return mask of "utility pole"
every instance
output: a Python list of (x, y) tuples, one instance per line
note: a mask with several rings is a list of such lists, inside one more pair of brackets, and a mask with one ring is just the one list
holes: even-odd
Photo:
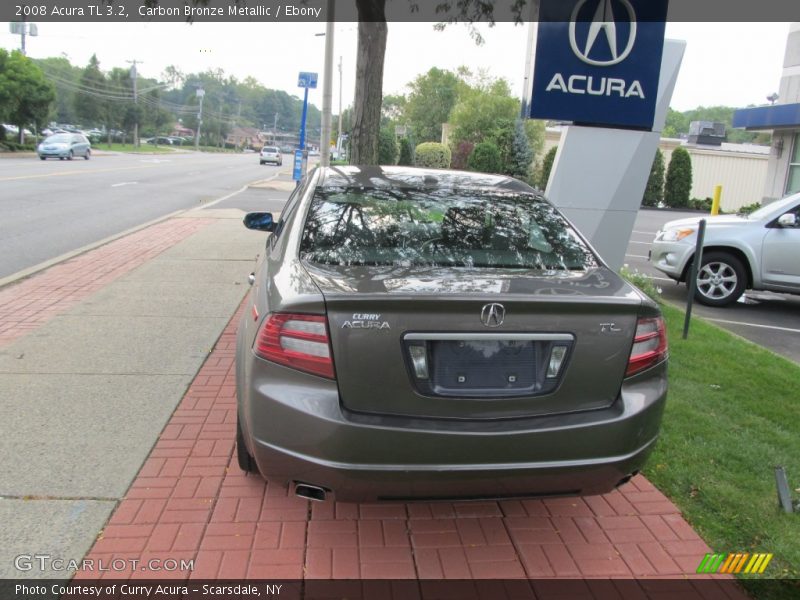
[(20, 35), (21, 37), (21, 51), (23, 55), (26, 55), (26, 36), (30, 35), (32, 37), (38, 36), (38, 26), (32, 23), (28, 24), (24, 15), (21, 22), (14, 22), (10, 23), (10, 33)]
[(327, 0), (327, 17), (325, 37), (324, 77), (322, 111), (322, 118), (320, 142), (320, 166), (330, 166), (331, 111), (332, 99), (332, 82), (334, 39), (334, 27), (335, 23), (334, 6), (334, 0)]
[(339, 98), (338, 121), (338, 131), (336, 149), (337, 147), (337, 158), (341, 160), (342, 138), (342, 56), (340, 55), (338, 66), (339, 78)]
[(134, 147), (139, 147), (139, 124), (138, 101), (138, 87), (137, 83), (138, 75), (137, 64), (141, 64), (141, 62), (135, 59), (131, 61), (126, 61), (132, 65), (130, 72), (133, 82), (133, 89), (134, 103), (136, 107), (135, 114), (135, 118), (133, 138), (133, 143)]
[(195, 149), (199, 150), (200, 135), (202, 123), (203, 100), (205, 93), (204, 88), (200, 87), (196, 91), (196, 96), (200, 99), (198, 117), (198, 121), (195, 139)]

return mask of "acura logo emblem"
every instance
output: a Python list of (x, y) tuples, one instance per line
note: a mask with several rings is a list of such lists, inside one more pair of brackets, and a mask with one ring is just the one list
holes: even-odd
[(481, 322), (487, 327), (495, 328), (503, 324), (505, 315), (505, 308), (500, 303), (491, 303), (483, 306), (481, 313)]
[[(612, 8), (612, 0), (580, 0), (574, 8), (569, 26), (569, 39), (572, 50), (579, 59), (588, 64), (596, 66), (610, 66), (620, 63), (630, 54), (635, 41), (637, 29), (635, 12), (629, 0), (613, 0), (613, 3), (620, 3), (627, 12), (627, 21), (623, 21), (628, 25), (628, 31), (627, 40), (618, 39), (617, 25)], [(576, 26), (579, 12), (587, 2), (597, 2), (597, 7), (588, 28), (588, 35), (578, 44)], [(597, 43), (601, 30), (604, 34), (607, 42), (608, 52), (602, 50), (603, 43)], [(602, 48), (598, 53), (594, 48)]]

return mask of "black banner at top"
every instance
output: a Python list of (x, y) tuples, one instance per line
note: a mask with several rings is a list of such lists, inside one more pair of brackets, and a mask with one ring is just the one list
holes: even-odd
[[(553, 9), (540, 14), (538, 0), (333, 0), (333, 16), (328, 13), (328, 0), (1, 0), (0, 5), (0, 21), (62, 22), (184, 22), (189, 21), (218, 22), (324, 22), (328, 21), (351, 22), (380, 19), (381, 11), (388, 22), (481, 22), (568, 21), (570, 16)], [(707, 22), (800, 21), (800, 3), (794, 0), (671, 0), (668, 21), (679, 22)]]

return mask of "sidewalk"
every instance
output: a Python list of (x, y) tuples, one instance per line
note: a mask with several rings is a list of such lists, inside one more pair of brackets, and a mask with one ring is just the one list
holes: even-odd
[[(0, 421), (7, 424), (0, 442), (0, 521), (0, 577), (54, 577), (53, 571), (16, 572), (13, 556), (40, 552), (63, 558), (194, 560), (194, 570), (155, 574), (181, 578), (392, 578), (439, 579), (568, 577), (691, 578), (708, 548), (668, 499), (640, 475), (621, 489), (603, 496), (502, 502), (377, 504), (313, 503), (294, 497), (284, 485), (241, 473), (234, 455), (235, 416), (234, 333), (254, 258), (263, 248), (264, 236), (242, 228), (240, 210), (208, 209), (189, 212), (87, 253), (0, 292), (0, 396)], [(153, 572), (133, 570), (125, 572), (80, 572), (79, 577), (154, 577)], [(720, 598), (738, 597), (728, 589)]]

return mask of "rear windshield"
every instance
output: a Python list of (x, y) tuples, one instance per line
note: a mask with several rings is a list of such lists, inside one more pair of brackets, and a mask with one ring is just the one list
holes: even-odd
[(583, 270), (597, 265), (594, 256), (565, 220), (541, 197), (531, 194), (449, 189), (426, 190), (410, 189), (316, 189), (304, 228), (300, 251), (301, 258), (310, 262), (331, 265), (410, 265), (515, 268), (547, 270)]
[(278, 148), (272, 147), (266, 147), (262, 150), (265, 152), (270, 153), (278, 153)]

